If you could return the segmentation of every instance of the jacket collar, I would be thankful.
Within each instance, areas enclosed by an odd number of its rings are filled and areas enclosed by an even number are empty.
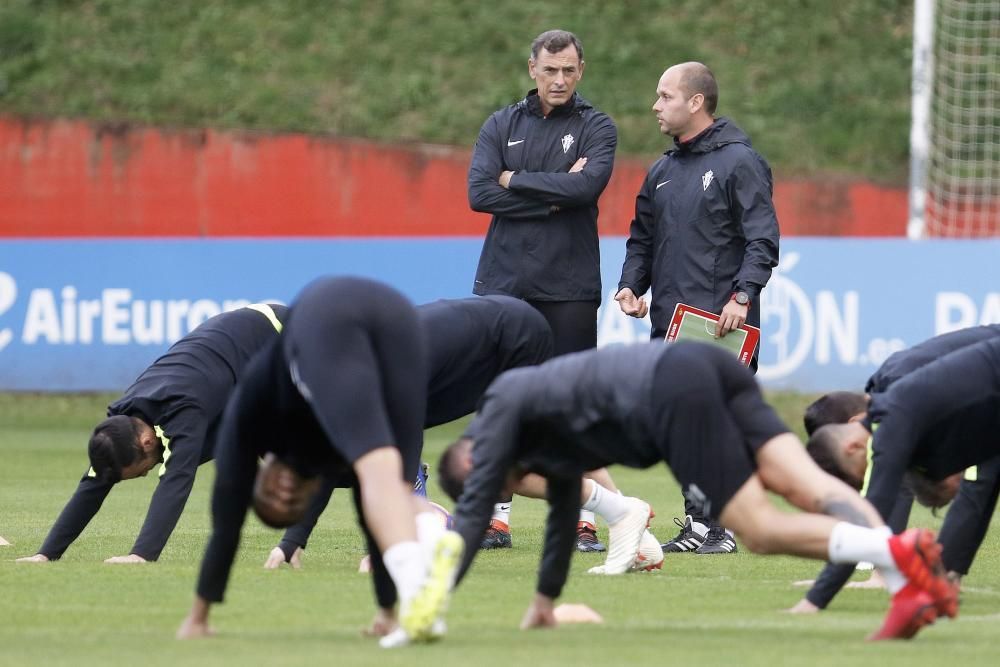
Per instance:
[[[666,154],[708,153],[728,144],[741,143],[751,147],[750,138],[738,127],[727,118],[721,117],[716,119],[711,125],[693,138],[685,142],[681,142],[674,137],[674,146],[667,149]]]
[[[587,101],[580,97],[578,93],[574,92],[573,96],[568,100],[566,104],[554,107],[548,117],[554,117],[567,116],[591,106]],[[529,91],[521,103],[531,114],[538,116],[543,116],[540,99],[536,88]]]

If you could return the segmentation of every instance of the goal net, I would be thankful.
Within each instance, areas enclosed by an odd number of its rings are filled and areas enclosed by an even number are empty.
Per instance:
[[[938,237],[966,238],[1000,237],[1000,0],[915,0],[913,83],[913,124],[911,132],[910,237],[915,238]]]

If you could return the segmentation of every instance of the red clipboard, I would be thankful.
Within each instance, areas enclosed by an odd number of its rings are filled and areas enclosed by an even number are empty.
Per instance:
[[[760,339],[760,329],[743,323],[737,330],[729,332],[725,337],[718,338],[714,336],[715,325],[720,320],[720,315],[678,302],[675,308],[665,338],[667,342],[686,340],[706,342],[722,346],[733,352],[744,365],[749,366]]]

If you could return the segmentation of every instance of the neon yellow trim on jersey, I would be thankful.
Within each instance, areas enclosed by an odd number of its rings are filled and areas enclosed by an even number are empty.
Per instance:
[[[90,467],[87,473],[87,477],[96,478],[97,476],[96,471],[92,468],[94,467]]]
[[[866,444],[866,451],[867,463],[861,491],[862,496],[866,497],[873,465],[872,467],[873,447],[873,435],[878,425],[876,424],[872,424],[872,436],[869,437]]]
[[[268,304],[256,303],[246,306],[246,308],[257,311],[267,317],[278,333],[281,333],[282,329],[282,324],[276,316],[272,308]]]
[[[167,463],[171,455],[170,444],[170,439],[166,437],[164,432],[159,425],[154,425],[154,430],[155,434],[160,440],[164,448],[163,462],[161,464],[158,474],[159,478],[165,474]]]
[[[965,470],[964,479],[971,481],[978,481],[978,466],[971,466]]]

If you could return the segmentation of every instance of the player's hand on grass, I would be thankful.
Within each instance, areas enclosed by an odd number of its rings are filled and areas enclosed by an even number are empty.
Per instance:
[[[846,588],[867,589],[880,589],[885,587],[885,583],[880,573],[877,570],[872,572],[871,576],[867,580],[859,581],[853,581],[846,584]]]
[[[275,547],[270,553],[264,565],[264,569],[277,569],[281,564],[286,562],[285,553],[280,547]],[[301,569],[302,565],[302,560],[303,549],[300,547],[296,547],[292,554],[291,558],[287,562],[294,569]]]
[[[645,300],[636,296],[631,288],[625,287],[618,291],[614,298],[618,303],[621,310],[624,314],[640,319],[646,316],[648,312],[648,306]]]
[[[36,554],[32,556],[23,557],[19,558],[14,562],[25,563],[41,563],[48,562],[51,560],[43,554]]]
[[[111,564],[123,564],[144,563],[148,562],[146,559],[136,554],[131,554],[124,556],[116,556],[107,559],[103,562]]]
[[[561,604],[554,609],[553,614],[559,624],[568,624],[591,623],[600,624],[604,622],[603,617],[597,612],[587,605],[575,603],[577,604]]]
[[[784,611],[791,614],[814,614],[819,612],[822,610],[807,599],[803,598],[796,605]]]
[[[214,636],[215,632],[208,624],[210,605],[206,600],[196,595],[194,602],[190,611],[183,621],[176,634],[177,640],[183,640]]]
[[[207,623],[195,620],[190,615],[184,619],[176,634],[177,640],[184,640],[201,638],[215,636],[215,631]]]
[[[387,635],[394,631],[398,625],[394,609],[389,609],[379,608],[376,613],[369,627],[363,630],[363,635],[371,637],[382,637]]]
[[[520,626],[522,630],[535,628],[554,627],[558,624],[554,612],[554,606],[553,599],[541,594],[536,593],[534,599],[525,613]]]

